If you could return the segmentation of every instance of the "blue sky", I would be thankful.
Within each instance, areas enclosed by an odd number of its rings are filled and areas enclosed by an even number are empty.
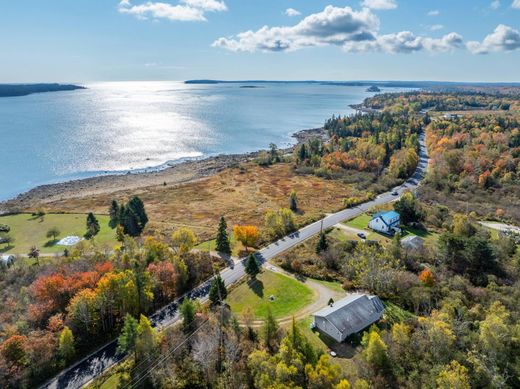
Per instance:
[[[483,81],[520,81],[520,0],[435,0],[358,0],[354,1],[290,0],[164,0],[158,1],[136,0],[18,0],[2,2],[0,9],[0,82],[35,82],[39,81],[78,82],[121,80],[182,80],[194,78],[231,79],[408,80]]]

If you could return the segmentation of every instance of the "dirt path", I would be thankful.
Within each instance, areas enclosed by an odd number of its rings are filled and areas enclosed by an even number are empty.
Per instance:
[[[342,223],[337,223],[339,224],[334,225],[334,227],[341,229],[345,231],[353,233],[357,235],[357,234],[361,233],[365,235],[369,234],[368,233],[367,231],[363,230],[348,226]]]
[[[345,293],[340,293],[314,280],[307,278],[302,279],[280,268],[269,263],[265,263],[263,266],[266,270],[275,272],[297,280],[310,288],[314,295],[313,302],[292,315],[277,319],[278,325],[285,325],[291,323],[292,319],[299,320],[308,316],[326,306],[331,298],[335,300],[345,296]],[[261,327],[264,323],[264,320],[255,320],[249,325],[253,328]],[[246,326],[240,319],[239,322],[240,326]]]

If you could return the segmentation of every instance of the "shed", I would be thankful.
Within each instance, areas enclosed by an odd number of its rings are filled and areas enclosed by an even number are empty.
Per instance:
[[[314,327],[339,342],[343,342],[349,335],[359,332],[377,321],[381,318],[384,312],[384,305],[378,297],[365,294],[352,294],[344,298],[319,311],[314,314]]]

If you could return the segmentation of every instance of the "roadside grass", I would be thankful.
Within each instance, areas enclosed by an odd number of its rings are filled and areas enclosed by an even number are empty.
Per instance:
[[[238,257],[241,253],[245,251],[245,247],[240,242],[235,239],[233,234],[231,232],[230,237],[230,242],[232,253],[230,255]],[[216,239],[212,239],[200,243],[195,246],[195,249],[202,251],[216,251]]]
[[[41,219],[30,214],[19,214],[0,217],[0,224],[7,224],[11,229],[9,234],[15,240],[10,246],[0,245],[0,253],[23,254],[27,254],[32,246],[39,248],[41,253],[58,253],[63,251],[67,247],[63,246],[59,246],[54,243],[66,236],[76,236],[83,237],[86,231],[86,214],[47,214]],[[109,216],[105,215],[96,215],[101,228],[99,234],[93,239],[99,244],[107,244],[112,246],[116,244],[115,231],[109,227]],[[55,227],[61,232],[55,241],[46,237],[47,231]]]
[[[251,308],[256,320],[263,320],[267,315],[269,307],[272,313],[275,318],[281,318],[286,317],[297,312],[312,302],[314,296],[312,291],[305,285],[285,275],[265,270],[258,275],[256,281],[247,281],[242,283],[230,292],[226,300],[232,311],[236,314],[240,315],[246,307]],[[274,296],[274,301],[270,301],[269,296]]]

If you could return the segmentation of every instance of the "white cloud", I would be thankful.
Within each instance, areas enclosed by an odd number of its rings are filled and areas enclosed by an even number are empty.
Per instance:
[[[491,2],[490,7],[490,8],[495,10],[499,8],[501,4],[500,5],[500,0],[495,0]]]
[[[287,10],[286,8],[285,15],[286,15],[290,17],[293,17],[301,15],[301,12],[293,8],[288,8]]]
[[[380,10],[386,10],[393,9],[397,8],[397,4],[395,0],[363,0],[362,5],[363,6],[371,9]]]
[[[429,26],[429,29],[432,31],[436,31],[444,29],[444,25],[440,24],[437,24]]]
[[[516,9],[520,9],[520,0],[514,0],[511,6],[511,7]]]
[[[265,26],[256,31],[249,30],[230,37],[223,37],[216,40],[212,46],[238,52],[275,51],[292,51],[308,47],[327,46],[336,45],[349,52],[365,52],[369,51],[393,53],[408,53],[424,50],[432,52],[447,52],[463,46],[462,37],[454,32],[437,39],[428,37],[416,36],[408,31],[384,35],[378,35],[380,21],[369,9],[365,8],[360,11],[355,11],[348,7],[340,8],[328,5],[323,11],[306,17],[300,22],[292,26],[271,27]]]
[[[168,3],[149,1],[139,5],[132,5],[130,0],[121,0],[118,9],[120,13],[129,14],[141,19],[167,19],[173,21],[206,21],[205,12],[219,12],[227,10],[225,3],[220,0],[181,0],[179,4],[175,5]]]
[[[432,10],[428,12],[428,16],[434,16],[432,17],[438,16],[440,15],[440,11],[436,10]]]
[[[361,42],[358,44],[350,42],[345,45],[344,49],[349,52],[382,52],[395,54],[400,53],[411,53],[425,50],[433,53],[444,52],[449,52],[459,48],[463,47],[463,42],[462,38],[459,34],[453,33],[448,34],[438,39],[427,37],[417,36],[409,31],[402,31],[402,32],[378,36],[376,40],[369,42]]]
[[[492,33],[486,36],[482,42],[474,41],[467,42],[467,47],[473,54],[487,54],[491,52],[508,52],[520,49],[520,32],[512,27],[501,24],[499,24]]]

